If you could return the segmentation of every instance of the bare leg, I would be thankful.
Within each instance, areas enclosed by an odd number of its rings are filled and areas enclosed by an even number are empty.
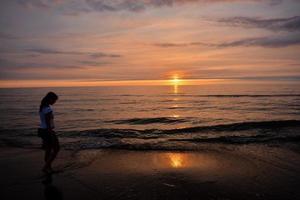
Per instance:
[[[47,163],[50,169],[51,169],[51,165],[54,160],[56,157],[60,149],[59,141],[58,140],[56,136],[54,135],[52,139],[52,147],[51,151],[52,150],[47,160]]]
[[[51,157],[51,151],[52,149],[50,145],[45,145],[45,154],[44,158],[45,164],[43,168],[44,173],[45,172],[49,172],[49,171],[51,168],[51,162],[49,162]]]

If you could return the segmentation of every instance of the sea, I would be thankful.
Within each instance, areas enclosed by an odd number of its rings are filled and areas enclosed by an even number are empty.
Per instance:
[[[143,86],[115,86],[81,87],[33,88],[20,88],[0,89],[0,145],[7,145],[21,147],[39,147],[42,141],[37,135],[37,129],[39,125],[39,118],[38,111],[41,99],[51,90],[59,96],[57,103],[52,106],[54,113],[55,129],[60,140],[62,148],[79,150],[84,149],[94,149],[109,148],[139,150],[197,150],[201,144],[225,144],[236,145],[253,144],[296,143],[300,141],[300,83],[281,83],[217,84],[207,84],[191,86],[185,85]]]

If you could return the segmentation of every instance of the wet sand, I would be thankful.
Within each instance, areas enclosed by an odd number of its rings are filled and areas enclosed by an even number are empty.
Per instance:
[[[183,152],[179,151],[139,151],[117,150],[86,150],[77,152],[62,150],[54,164],[54,169],[59,171],[51,176],[46,176],[41,172],[43,153],[40,149],[29,149],[2,147],[0,153],[1,199],[7,200],[22,199],[38,200],[43,199],[70,199],[74,200],[111,199],[179,199],[285,199],[300,199],[300,162],[299,145],[292,149],[275,146],[256,145],[230,146],[229,145],[208,150]]]

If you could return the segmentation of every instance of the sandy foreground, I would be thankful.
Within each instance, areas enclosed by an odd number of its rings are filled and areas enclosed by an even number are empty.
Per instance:
[[[299,147],[287,148],[275,146],[258,145],[230,146],[215,148],[213,150],[193,151],[139,151],[117,150],[94,150],[72,151],[62,150],[54,164],[54,168],[59,171],[51,176],[45,176],[41,171],[43,155],[43,151],[39,149],[29,149],[5,147],[0,148],[1,199],[5,200],[24,199],[36,200],[49,199],[70,199],[74,200],[107,199],[181,199],[252,199],[300,199],[300,158]]]

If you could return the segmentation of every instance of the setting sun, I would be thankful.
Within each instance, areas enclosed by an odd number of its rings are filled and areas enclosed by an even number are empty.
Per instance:
[[[170,81],[172,85],[177,85],[181,83],[182,81],[183,80],[179,79],[178,75],[174,75],[172,79]]]

